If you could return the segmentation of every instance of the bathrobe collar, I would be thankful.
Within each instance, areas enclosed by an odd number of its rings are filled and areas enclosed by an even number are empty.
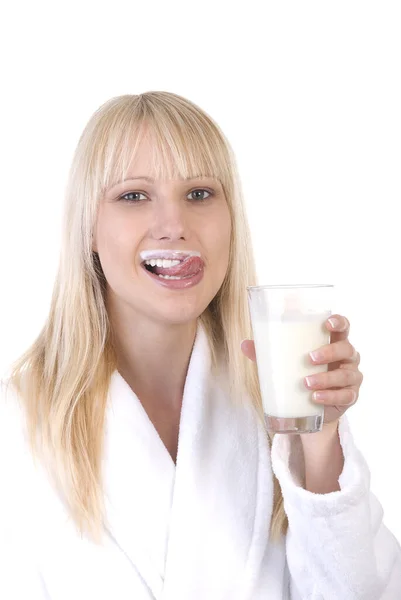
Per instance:
[[[263,557],[271,515],[273,498],[270,459],[266,434],[258,423],[250,403],[241,408],[234,405],[217,381],[210,377],[211,359],[207,336],[199,321],[184,388],[179,431],[177,465],[172,459],[138,398],[117,370],[111,377],[106,423],[104,474],[108,525],[108,534],[141,576],[151,598],[171,600],[204,596],[211,600],[250,596]]]

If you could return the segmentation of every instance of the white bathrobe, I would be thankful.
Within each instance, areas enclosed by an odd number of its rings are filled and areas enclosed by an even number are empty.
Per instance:
[[[0,598],[6,600],[401,600],[401,547],[382,521],[383,509],[369,488],[369,467],[355,446],[347,419],[343,415],[338,430],[346,462],[339,481],[342,490],[323,495],[311,493],[299,486],[297,436],[276,435],[270,454],[267,435],[249,402],[245,408],[234,407],[217,382],[210,379],[210,358],[205,331],[199,325],[187,375],[182,406],[176,466],[136,395],[117,371],[112,375],[107,416],[104,467],[108,529],[101,547],[78,535],[61,499],[57,495],[40,465],[35,467],[26,446],[23,420],[11,393],[6,399],[4,385],[0,406]],[[272,467],[282,486],[289,523],[288,535],[275,545],[267,540],[272,510]]]

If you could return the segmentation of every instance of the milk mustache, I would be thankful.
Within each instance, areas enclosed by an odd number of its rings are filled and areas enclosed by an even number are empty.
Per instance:
[[[324,325],[331,312],[317,312],[309,314],[291,313],[272,316],[254,315],[252,321],[258,372],[263,403],[264,413],[274,417],[302,417],[320,415],[324,414],[324,406],[316,403],[311,400],[312,391],[307,389],[303,380],[305,376],[320,372],[327,371],[327,365],[313,365],[309,356],[309,352],[329,343],[331,335]]]

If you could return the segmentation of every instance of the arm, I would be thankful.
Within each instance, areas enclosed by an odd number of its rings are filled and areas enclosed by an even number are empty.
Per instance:
[[[319,438],[312,434],[301,436],[280,434],[275,436],[272,447],[272,467],[281,485],[289,526],[286,542],[287,561],[291,577],[292,600],[396,600],[401,597],[401,547],[396,539],[383,523],[383,509],[377,498],[370,490],[370,473],[366,462],[354,443],[347,418],[344,414],[338,425],[338,437],[343,455],[341,459],[335,432],[327,430]],[[327,476],[318,484],[318,477],[325,470]],[[334,451],[333,462],[330,456],[330,451]]]
[[[312,434],[299,435],[303,451],[304,463],[305,489],[314,493],[324,494],[341,490],[338,480],[344,466],[344,458],[339,436],[338,431],[338,421],[332,423],[324,424],[322,431]]]

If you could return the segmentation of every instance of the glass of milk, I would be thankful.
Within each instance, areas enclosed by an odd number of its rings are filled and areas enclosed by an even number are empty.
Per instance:
[[[312,391],[305,387],[304,377],[316,373],[327,371],[327,365],[313,365],[308,353],[330,342],[330,333],[325,326],[325,322],[331,313],[333,290],[334,286],[326,284],[309,284],[307,285],[268,285],[247,287],[250,312],[255,346],[257,366],[267,430],[276,433],[312,433],[322,430],[325,405],[315,403],[312,399]]]

